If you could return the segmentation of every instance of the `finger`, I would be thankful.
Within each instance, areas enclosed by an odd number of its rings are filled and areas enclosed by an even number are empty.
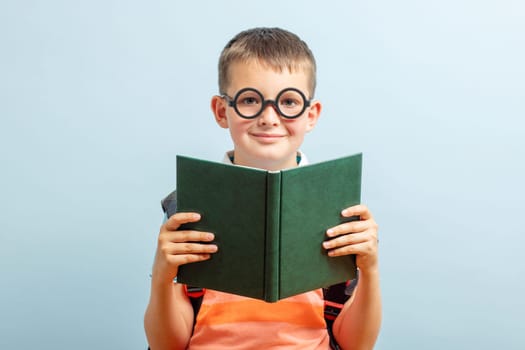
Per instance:
[[[190,263],[198,262],[208,260],[211,258],[211,254],[187,254],[185,255],[174,255],[169,257],[168,259],[170,263],[180,266],[180,265],[184,265]]]
[[[159,254],[164,257],[164,259],[177,265],[184,261],[188,262],[197,259],[195,257],[188,259],[187,255],[210,255],[218,251],[218,246],[211,244],[185,243],[172,243],[168,244],[165,244],[159,247]]]
[[[174,263],[178,265],[185,264],[193,262],[206,260],[210,258],[212,254],[218,251],[218,246],[213,244],[185,243],[172,243],[164,246],[162,250],[167,260]]]
[[[372,254],[375,249],[377,249],[373,242],[368,241],[365,242],[349,245],[329,250],[327,254],[331,257],[341,256],[354,254],[357,255],[368,255]]]
[[[366,242],[370,239],[369,235],[361,233],[356,233],[354,234],[348,234],[340,236],[323,242],[323,247],[327,249],[331,249],[348,245],[351,245]]]
[[[164,225],[166,229],[171,231],[176,230],[183,224],[186,223],[192,222],[196,222],[200,220],[200,214],[192,212],[181,212],[173,215],[168,219]]]
[[[210,253],[214,253],[218,250],[218,246],[214,244],[187,243],[179,243],[171,245],[169,251],[171,255],[197,254]]]
[[[372,215],[367,206],[362,204],[360,204],[344,209],[341,214],[345,217],[355,216],[359,216],[362,220],[367,220],[372,218]]]
[[[166,231],[162,232],[160,240],[165,241],[176,243],[191,242],[209,242],[213,241],[215,237],[213,233],[200,231],[186,230],[181,231]]]
[[[337,226],[331,228],[326,231],[327,237],[334,237],[345,234],[361,232],[366,231],[370,227],[370,223],[367,221],[352,221],[350,222],[344,223]]]

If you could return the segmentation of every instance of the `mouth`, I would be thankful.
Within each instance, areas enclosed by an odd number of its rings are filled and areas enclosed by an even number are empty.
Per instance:
[[[260,132],[261,133],[255,132],[257,133],[251,133],[251,136],[258,140],[262,142],[269,143],[275,142],[279,140],[284,137],[286,136],[281,134],[268,133]]]
[[[278,138],[283,137],[285,136],[280,134],[264,133],[252,133],[252,136],[256,137],[269,138]]]

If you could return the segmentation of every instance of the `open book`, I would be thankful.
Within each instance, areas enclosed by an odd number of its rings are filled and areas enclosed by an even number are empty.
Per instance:
[[[355,256],[329,257],[321,243],[327,239],[326,230],[350,219],[341,217],[341,210],[360,203],[362,155],[358,154],[337,159],[275,172],[202,160],[177,155],[177,212],[197,212],[202,215],[199,222],[184,225],[183,229],[192,229],[214,233],[219,250],[213,254],[210,260],[184,265],[179,268],[178,281],[193,286],[207,288],[273,302],[294,295],[354,278],[356,274]]]

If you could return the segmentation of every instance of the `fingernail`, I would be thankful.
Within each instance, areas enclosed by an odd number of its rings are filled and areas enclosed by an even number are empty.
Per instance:
[[[334,230],[332,229],[328,229],[326,233],[327,233],[328,236],[332,236],[334,234]]]

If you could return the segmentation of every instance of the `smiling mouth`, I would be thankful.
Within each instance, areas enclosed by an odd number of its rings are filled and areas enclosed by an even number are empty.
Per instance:
[[[281,140],[285,135],[278,134],[260,133],[252,133],[251,135],[254,139],[263,144],[272,144],[277,142]]]
[[[252,133],[252,136],[260,138],[277,138],[284,137],[284,135],[276,134],[258,133]]]

